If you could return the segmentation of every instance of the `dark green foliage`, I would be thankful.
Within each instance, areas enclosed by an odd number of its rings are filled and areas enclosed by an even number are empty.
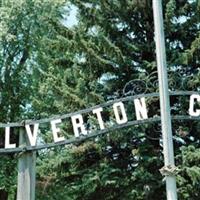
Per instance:
[[[48,29],[53,20],[58,21],[59,16],[55,17],[55,13],[59,14],[57,9],[61,7],[61,2],[48,1],[20,0],[16,1],[12,0],[3,0],[0,6],[0,111],[1,109],[0,118],[0,122],[13,122],[25,119],[31,110],[31,95],[33,92],[33,82],[37,77],[33,70],[37,67],[37,60],[36,62],[37,55],[40,51],[40,45],[41,39],[45,34],[49,34]],[[0,164],[0,175],[1,179],[0,192],[0,197],[2,200],[7,199],[7,195],[11,199],[15,199],[16,187],[16,179],[17,171],[16,167],[17,159],[9,155],[6,157],[1,157]],[[0,147],[4,149],[4,134],[5,130],[1,129],[0,132]],[[11,131],[11,141],[15,140],[16,144],[18,139],[14,134],[18,135],[17,131]]]
[[[104,0],[100,1],[74,0],[70,2],[78,7],[78,16],[79,24],[71,29],[59,27],[59,35],[56,40],[49,41],[48,45],[56,45],[53,51],[49,51],[53,64],[48,70],[46,80],[41,86],[48,95],[42,105],[40,100],[36,106],[43,110],[51,110],[56,113],[69,112],[93,105],[108,99],[118,91],[122,91],[124,84],[133,79],[145,79],[148,75],[156,71],[153,21],[151,1],[119,1],[112,1]],[[110,133],[108,137],[103,137],[91,142],[64,149],[55,154],[53,160],[61,159],[57,166],[50,167],[54,178],[49,186],[44,189],[37,197],[60,191],[62,199],[165,199],[165,185],[159,170],[163,165],[162,148],[158,139],[161,135],[159,126],[154,125],[137,128],[117,131],[117,133]],[[181,83],[185,79],[184,89],[195,90],[199,87],[199,54],[199,6],[197,1],[177,1],[172,0],[163,2],[168,66],[170,78],[170,89],[174,90],[183,89]],[[197,163],[192,166],[186,164],[180,150],[181,146],[195,143],[198,148],[198,129],[196,124],[192,122],[188,123],[176,122],[173,126],[173,131],[177,138],[174,140],[177,163],[181,168],[178,178],[179,194],[181,199],[192,199],[199,195],[189,191],[194,185],[197,191],[199,176]],[[174,108],[175,112],[180,113],[189,108],[185,99],[171,98],[173,105],[180,100],[184,108]],[[158,101],[148,101],[151,112],[156,114],[159,106]],[[149,83],[149,92],[158,90]],[[39,173],[42,179],[47,180],[46,174]],[[47,164],[42,164],[41,169],[49,168]],[[147,81],[156,81],[156,73],[153,78]],[[56,195],[48,199],[59,199]],[[194,137],[194,141],[190,139],[190,135]],[[189,176],[192,182],[187,182]],[[187,132],[186,137],[182,132]],[[187,170],[185,175],[184,166]],[[187,154],[186,146],[184,150]],[[45,102],[53,102],[48,104]]]
[[[49,94],[42,101],[38,101],[35,108],[40,108],[40,113],[48,111],[55,113],[70,112],[96,104],[108,99],[118,91],[122,91],[124,84],[133,79],[141,79],[156,71],[153,21],[151,1],[105,1],[79,1],[75,0],[70,2],[78,7],[78,16],[79,24],[71,29],[61,27],[57,28],[59,36],[47,42],[48,46],[54,45],[53,50],[49,49],[47,54],[51,61],[46,72],[47,79],[41,86],[41,93]],[[48,153],[39,165],[41,170],[50,170],[48,174],[39,172],[40,178],[44,181],[43,192],[38,193],[41,199],[48,194],[48,199],[121,199],[165,199],[165,183],[159,171],[163,164],[162,148],[158,139],[161,135],[159,126],[151,125],[138,128],[117,131],[116,133],[110,133],[108,137],[102,137],[95,141],[88,142],[60,150],[53,154],[52,160],[58,160],[53,166],[43,162],[50,157]],[[175,91],[181,88],[180,81],[188,79],[187,84],[183,87],[189,90],[198,88],[199,74],[198,70],[199,64],[199,43],[199,7],[198,2],[180,1],[169,0],[164,2],[164,10],[168,69],[179,74],[170,73],[170,88]],[[179,194],[180,198],[192,199],[199,194],[190,192],[190,187],[198,188],[199,173],[196,163],[192,166],[186,164],[180,150],[181,146],[193,143],[198,147],[198,129],[197,124],[178,122],[173,125],[174,136],[178,139],[174,140],[177,163],[181,168],[178,178]],[[149,102],[150,110],[155,113],[159,105],[157,100]],[[185,99],[181,100],[184,110],[189,105],[185,103]],[[151,84],[147,91],[157,91]],[[49,175],[52,175],[52,180],[45,185]],[[187,137],[181,134],[184,131],[188,131]],[[175,103],[180,100],[174,98],[171,103]],[[194,142],[190,140],[190,136],[194,136]],[[54,196],[55,192],[61,195]],[[188,153],[186,146],[184,152]],[[187,170],[185,175],[184,166]],[[36,100],[41,99],[36,96]]]
[[[131,80],[147,80],[148,92],[158,91],[155,81],[157,80],[152,3],[150,0],[68,0],[64,10],[63,1],[39,1],[33,0],[28,2],[24,0],[22,6],[9,1],[13,7],[11,14],[13,18],[5,16],[10,7],[5,5],[5,12],[1,11],[3,29],[0,42],[1,48],[0,54],[2,91],[1,116],[1,121],[18,120],[25,116],[40,118],[55,114],[71,112],[107,101],[108,99],[121,96],[124,85]],[[124,129],[80,144],[39,152],[37,163],[37,182],[36,199],[67,199],[106,200],[116,199],[120,200],[165,199],[165,183],[159,171],[163,164],[160,125],[152,124]],[[169,84],[171,90],[195,90],[199,89],[200,31],[199,23],[200,19],[200,5],[198,0],[163,0],[167,58],[169,74]],[[177,177],[179,195],[180,199],[198,199],[199,189],[199,124],[195,122],[185,122],[181,121],[173,123],[173,129],[176,159],[179,170]],[[75,5],[78,10],[78,24],[71,28],[64,26],[60,21],[65,10],[68,5]],[[185,98],[171,98],[171,103],[176,105],[172,110],[173,114],[187,113],[188,103]],[[152,116],[159,112],[159,104],[158,99],[148,99],[147,103]],[[71,128],[67,124],[64,134],[69,137],[73,135]],[[7,188],[4,178],[0,188]],[[131,109],[128,109],[128,116],[132,115]],[[49,140],[49,135],[45,133],[45,139]],[[4,56],[3,51],[9,52]],[[182,108],[177,104],[181,102]],[[9,186],[12,180],[9,178]],[[4,159],[1,166],[5,164]]]
[[[177,177],[177,179],[179,190],[179,198],[184,200],[188,199],[197,200],[199,197],[200,193],[200,188],[199,184],[200,178],[200,169],[199,165],[200,161],[200,150],[199,148],[195,148],[195,146],[191,145],[190,146],[181,148],[181,154],[177,156],[177,158],[179,161],[180,165],[178,166],[180,171]]]

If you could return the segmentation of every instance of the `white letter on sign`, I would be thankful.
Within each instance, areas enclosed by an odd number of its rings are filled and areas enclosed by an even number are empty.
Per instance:
[[[5,148],[15,148],[16,146],[16,144],[10,144],[10,127],[6,127],[5,130]]]
[[[117,123],[119,124],[123,124],[127,122],[128,121],[126,113],[124,106],[125,105],[121,102],[118,102],[113,104],[113,108],[116,120]],[[118,108],[120,109],[120,114],[118,109]]]
[[[200,109],[196,109],[196,111],[194,111],[194,104],[195,98],[199,103],[200,101],[200,95],[194,94],[190,96],[190,104],[189,111],[189,115],[192,116],[196,117],[200,115]]]
[[[38,123],[36,124],[34,124],[33,130],[33,134],[31,130],[30,125],[25,125],[26,130],[30,144],[31,146],[35,146],[36,144],[37,137],[39,125]]]
[[[147,119],[147,117],[148,119],[146,106],[145,99],[144,97],[140,99],[134,99],[134,100],[136,115],[137,120]]]
[[[61,119],[58,119],[51,121],[51,125],[53,134],[53,138],[55,143],[58,142],[64,141],[65,139],[63,136],[61,137],[58,136],[59,131],[60,133],[60,128],[59,128],[55,126],[59,123],[62,123]]]
[[[84,125],[83,118],[81,114],[78,114],[71,117],[71,118],[73,126],[73,130],[74,130],[75,137],[79,137],[81,135],[79,134],[87,135],[87,132]]]
[[[101,107],[99,108],[97,108],[93,110],[93,114],[96,114],[99,124],[101,130],[105,129],[104,123],[102,118],[101,113],[103,110]]]

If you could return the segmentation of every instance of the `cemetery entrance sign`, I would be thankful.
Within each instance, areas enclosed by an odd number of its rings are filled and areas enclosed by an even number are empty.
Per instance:
[[[165,165],[163,169],[166,182],[166,192],[168,200],[177,200],[176,181],[175,174],[171,172],[175,169],[174,161],[173,142],[171,120],[200,120],[200,108],[198,107],[200,102],[200,95],[199,88],[195,91],[174,90],[174,88],[169,92],[170,79],[168,82],[167,71],[163,24],[162,4],[162,0],[153,0],[153,10],[155,30],[156,56],[157,60],[158,82],[159,93],[146,92],[143,86],[148,85],[139,80],[130,81],[125,87],[123,91],[123,96],[94,107],[72,113],[39,120],[28,120],[18,123],[12,123],[0,124],[0,128],[3,128],[5,133],[4,148],[0,148],[0,154],[7,153],[19,153],[18,172],[18,177],[17,200],[35,200],[35,162],[36,156],[35,151],[42,149],[54,147],[60,145],[65,145],[82,141],[86,139],[107,133],[120,128],[147,123],[161,122],[162,128],[163,152]],[[51,142],[46,143],[42,135],[42,129],[51,132],[52,138]],[[177,110],[181,108],[181,102],[176,99],[180,96],[186,97],[187,108],[181,109],[181,113]],[[19,145],[16,140],[11,142],[10,135],[19,127]],[[157,111],[151,109],[151,104],[159,101],[160,107]],[[73,135],[66,139],[64,133],[65,132],[69,132],[73,131]],[[175,105],[170,105],[170,98],[176,98]],[[146,80],[151,82],[150,77]],[[185,79],[183,74],[182,80]]]
[[[81,141],[104,134],[109,133],[115,130],[135,125],[138,125],[146,123],[160,123],[161,119],[159,116],[160,109],[156,112],[150,112],[151,108],[151,102],[159,101],[159,93],[130,94],[133,92],[132,87],[125,95],[124,97],[115,99],[99,105],[83,110],[76,112],[44,119],[31,121],[29,120],[17,123],[0,124],[0,127],[5,130],[5,148],[0,148],[0,154],[11,153],[18,153],[18,179],[17,200],[35,200],[35,175],[36,151],[38,150],[55,147],[59,145],[75,144]],[[178,120],[182,122],[184,120],[200,120],[200,110],[197,105],[200,101],[200,92],[190,91],[175,91],[170,93],[170,98],[184,98],[187,103],[187,107],[184,114],[178,115],[172,115],[172,120]],[[52,135],[52,143],[37,142],[37,139],[41,141],[44,133],[40,131],[43,127],[47,127],[51,129],[47,132]],[[11,142],[10,137],[12,133],[11,129],[19,129],[19,144],[17,147],[17,142]],[[175,166],[164,166],[161,172],[165,177],[168,177],[168,171],[171,175],[176,170]],[[65,138],[65,137],[62,131],[66,126],[70,126],[74,133],[70,138]],[[178,107],[175,105],[171,105],[171,111],[172,111]],[[93,122],[89,123],[90,118],[95,119]],[[131,86],[134,86],[134,81],[130,81]],[[107,113],[110,115],[105,118]],[[130,89],[130,85],[128,84],[128,88]]]
[[[50,118],[32,121],[28,120],[20,123],[16,123],[0,124],[0,127],[4,128],[5,135],[4,148],[0,148],[0,153],[16,152],[37,150],[50,147],[54,147],[58,145],[63,145],[76,142],[82,140],[106,133],[119,128],[126,127],[133,125],[144,123],[160,121],[159,115],[154,113],[153,117],[149,112],[148,103],[148,99],[155,99],[160,95],[157,93],[150,93],[148,94],[141,94],[128,96],[110,101],[103,104],[99,105],[83,110],[76,112]],[[199,119],[200,113],[200,109],[196,108],[196,104],[199,102],[200,104],[200,93],[192,91],[182,92],[178,92],[171,92],[169,96],[182,96],[180,95],[189,96],[185,99],[188,101],[188,112],[185,113],[185,115],[180,115],[172,116],[173,119],[186,119],[190,120]],[[15,143],[11,143],[10,139],[12,127],[24,127],[28,140],[27,146],[20,147]],[[43,142],[42,134],[39,130],[41,125],[46,123],[46,127],[50,127],[49,133],[53,134],[52,135],[52,143],[45,144],[36,141],[39,137]],[[65,123],[72,127],[74,135],[70,138],[66,139],[62,133],[62,128],[65,127]],[[104,119],[105,114],[109,109],[109,111],[106,117],[108,120]],[[93,122],[88,122],[90,118],[94,118]],[[135,81],[128,83],[133,85]],[[132,109],[127,110],[130,106]],[[172,108],[175,105],[171,105]]]

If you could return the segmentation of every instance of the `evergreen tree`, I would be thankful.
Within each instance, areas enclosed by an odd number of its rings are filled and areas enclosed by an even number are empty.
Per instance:
[[[32,80],[37,78],[34,74],[34,70],[37,66],[36,58],[38,53],[40,52],[40,41],[44,39],[44,35],[51,34],[52,29],[50,28],[54,21],[58,21],[58,9],[61,8],[62,1],[45,1],[23,0],[2,0],[0,7],[0,75],[1,73],[0,81],[0,121],[5,123],[8,122],[13,122],[22,120],[26,118],[27,114],[30,110],[31,104],[30,98],[33,91]],[[1,179],[0,184],[0,199],[3,200],[9,198],[14,198],[16,191],[16,159],[14,155],[7,155],[2,157],[1,156],[0,167],[0,175]],[[1,135],[0,144],[1,148],[4,148],[4,129],[0,130]],[[11,130],[11,141],[18,140],[17,133]]]
[[[126,83],[136,79],[134,92],[153,92],[158,91],[157,82],[152,2],[148,0],[118,0],[114,1],[106,0],[76,0],[62,1],[48,0],[44,1],[36,0],[24,0],[14,1],[10,0],[1,2],[0,23],[1,31],[0,35],[1,91],[1,100],[0,104],[1,112],[0,118],[2,122],[19,120],[26,117],[38,119],[52,115],[71,112],[104,102],[110,99],[127,95],[122,92]],[[138,199],[165,199],[165,184],[159,171],[163,164],[160,124],[149,124],[119,130],[86,142],[59,148],[38,152],[37,165],[37,199]],[[170,90],[199,90],[199,49],[200,45],[199,22],[200,5],[198,0],[165,0],[163,3]],[[199,122],[191,122],[175,121],[173,127],[176,160],[179,170],[177,177],[179,196],[183,199],[197,199],[199,195],[199,169],[198,165],[199,137]],[[0,160],[1,172],[0,199],[8,199],[8,191],[14,199],[16,175],[14,169],[16,164],[8,157]],[[78,9],[78,24],[71,28],[64,26],[61,19],[72,5]],[[172,114],[180,114],[186,111],[188,105],[184,98],[179,99],[172,97],[171,102],[176,105],[172,110]],[[149,112],[153,116],[159,114],[159,99],[147,100]],[[73,137],[71,124],[65,124],[64,133],[67,137]],[[47,142],[50,138],[48,131],[41,134]],[[126,108],[129,116],[133,114],[128,104]],[[109,121],[107,110],[104,114],[103,118]],[[177,102],[181,102],[183,106],[179,108]],[[3,139],[0,144],[3,148]],[[89,116],[84,118],[89,121]],[[183,80],[185,84],[180,84]]]
[[[120,97],[125,84],[131,80],[139,79],[147,82],[148,87],[146,92],[158,91],[155,84],[157,77],[156,73],[154,29],[151,1],[135,1],[124,0],[112,1],[104,0],[100,1],[78,0],[69,1],[78,8],[78,25],[71,29],[62,27],[56,40],[49,41],[48,46],[56,45],[53,51],[50,49],[53,64],[46,74],[47,79],[41,86],[41,96],[44,90],[48,95],[43,98],[43,105],[37,96],[36,107],[40,106],[40,111],[50,110],[54,113],[70,112],[106,101],[114,96]],[[110,133],[108,137],[101,137],[96,141],[92,140],[88,142],[53,152],[51,151],[52,160],[46,160],[47,155],[44,155],[39,165],[41,179],[44,186],[43,195],[50,194],[49,199],[121,199],[165,199],[165,187],[159,170],[163,165],[162,147],[160,141],[161,134],[159,125],[152,125],[130,128]],[[198,89],[199,69],[199,1],[181,1],[167,0],[163,2],[164,12],[166,42],[170,90],[176,90],[185,89],[189,90]],[[179,139],[175,140],[175,150],[177,157],[177,165],[182,169],[183,161],[178,159],[181,155],[180,146],[187,145],[192,143],[199,147],[198,123],[188,122],[184,125],[182,121],[173,123],[173,134]],[[180,195],[184,198],[188,198],[190,185],[185,190],[180,177],[185,176],[181,171],[178,181]],[[159,105],[158,100],[152,101],[148,100],[149,112],[156,115]],[[188,133],[193,136],[195,141],[189,140],[181,134],[181,124],[183,129],[191,127]],[[175,114],[179,114],[188,106],[182,99],[183,107],[176,112],[172,110]],[[190,176],[193,180],[193,184],[197,184],[198,173]],[[62,191],[59,197],[52,196],[56,191]],[[50,170],[51,178],[45,174],[46,170]],[[188,84],[179,85],[182,80]],[[171,98],[174,104],[179,100]],[[181,194],[182,188],[187,195]],[[47,167],[53,162],[52,168]],[[45,102],[51,102],[48,106]],[[183,143],[179,142],[182,138]],[[144,83],[140,81],[140,85]]]

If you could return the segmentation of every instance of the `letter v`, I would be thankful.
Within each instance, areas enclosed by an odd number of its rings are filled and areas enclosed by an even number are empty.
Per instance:
[[[39,126],[38,122],[37,124],[34,124],[33,130],[33,134],[31,130],[30,125],[25,125],[26,130],[29,140],[31,146],[35,146],[36,144],[37,137]]]

